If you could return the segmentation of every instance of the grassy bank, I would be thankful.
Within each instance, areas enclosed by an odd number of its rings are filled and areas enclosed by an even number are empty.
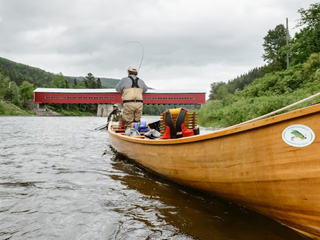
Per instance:
[[[32,112],[27,110],[22,109],[15,105],[9,102],[8,102],[1,100],[0,101],[0,116],[31,116],[36,114]]]
[[[47,108],[55,112],[56,113],[60,114],[62,116],[96,116],[96,112],[81,111],[78,107],[75,106],[70,108],[71,109],[65,109],[59,104],[50,104],[52,105],[47,105]]]

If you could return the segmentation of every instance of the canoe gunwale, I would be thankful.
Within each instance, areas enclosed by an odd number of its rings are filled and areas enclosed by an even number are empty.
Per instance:
[[[254,122],[248,123],[242,125],[232,126],[209,133],[177,139],[156,140],[150,139],[145,139],[135,138],[123,135],[118,134],[112,131],[112,124],[109,124],[108,132],[118,138],[122,139],[126,141],[133,142],[141,144],[164,145],[169,145],[189,143],[203,141],[210,139],[217,138],[225,136],[239,133],[245,131],[247,131],[277,123],[295,118],[297,118],[308,115],[316,113],[320,111],[320,104],[317,104],[290,112],[260,120]]]

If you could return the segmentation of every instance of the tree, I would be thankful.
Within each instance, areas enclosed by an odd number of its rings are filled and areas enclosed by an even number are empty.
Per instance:
[[[320,17],[320,3],[314,3],[316,4],[311,4],[309,9],[306,10],[302,8],[301,8],[297,11],[301,14],[301,18],[299,21],[297,25],[299,27],[306,25],[308,29],[317,29],[315,28],[319,27]]]
[[[84,80],[87,87],[88,88],[96,88],[96,81],[94,75],[92,73],[88,73],[85,79]]]
[[[54,75],[54,76],[51,82],[50,86],[54,88],[66,88],[67,86],[66,81],[63,75],[61,74],[63,73],[61,73]]]
[[[290,54],[291,58],[291,64],[294,65],[305,62],[309,57],[312,53],[316,53],[320,52],[320,3],[315,4],[311,4],[309,9],[304,9],[302,8],[297,11],[301,14],[301,16],[296,27],[303,27],[299,32],[295,34],[295,37],[286,51]]]
[[[102,85],[101,82],[100,78],[97,79],[97,85],[96,83],[97,88],[101,88]]]
[[[227,86],[226,84],[222,84],[222,86],[221,84],[217,91],[216,98],[216,99],[221,100],[225,98],[225,97],[229,95],[228,88],[227,90]]]
[[[264,61],[265,61],[270,65],[269,69],[271,67],[270,71],[275,71],[284,70],[286,67],[286,54],[283,50],[283,47],[286,46],[286,30],[283,24],[279,24],[273,30],[269,30],[267,35],[264,37],[264,41],[263,45],[265,53],[262,56]]]
[[[18,105],[19,103],[19,88],[15,82],[10,82],[9,85],[8,94],[10,102],[11,100],[14,104]]]
[[[211,82],[211,87],[209,97],[210,100],[215,100],[216,98],[217,93],[220,86],[226,83],[222,82],[213,82],[212,84]]]
[[[24,106],[26,107],[28,100],[33,98],[34,85],[30,83],[27,81],[23,81],[19,88],[19,95],[22,101]]]
[[[9,90],[10,78],[5,76],[0,73],[0,98],[2,99],[6,99],[8,95]]]

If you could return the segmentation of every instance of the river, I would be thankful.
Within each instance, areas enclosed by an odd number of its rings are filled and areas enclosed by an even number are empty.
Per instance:
[[[307,238],[268,218],[222,199],[175,184],[141,168],[110,149],[107,131],[93,129],[105,124],[106,119],[97,117],[0,117],[0,239],[64,239],[68,240],[148,239],[177,239],[254,240],[298,240]],[[148,122],[155,118],[147,117]]]

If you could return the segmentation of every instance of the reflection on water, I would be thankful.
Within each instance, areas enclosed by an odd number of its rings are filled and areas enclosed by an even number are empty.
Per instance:
[[[126,196],[122,199],[124,203],[119,211],[125,213],[126,217],[132,221],[132,224],[143,221],[152,231],[157,233],[156,237],[163,237],[161,229],[165,229],[169,223],[170,228],[175,227],[178,231],[177,233],[173,232],[170,234],[184,233],[184,239],[241,239],[245,240],[263,239],[267,240],[272,239],[306,239],[291,230],[268,218],[232,203],[215,197],[209,194],[204,193],[173,183],[162,178],[133,163],[120,154],[116,154],[113,160],[113,167],[125,172],[126,174],[116,174],[112,176],[112,179],[119,181],[130,190],[134,190],[135,194]],[[142,212],[141,219],[137,218],[137,210]],[[145,211],[149,213],[147,219],[142,220],[145,215]]]
[[[93,131],[97,127],[105,124],[105,119],[93,117],[0,117],[0,239],[207,239],[228,240],[235,239],[246,240],[261,239],[290,240],[307,238],[265,217],[210,195],[178,185],[155,175],[110,150],[108,136],[105,131]],[[107,148],[107,154],[101,155]]]

